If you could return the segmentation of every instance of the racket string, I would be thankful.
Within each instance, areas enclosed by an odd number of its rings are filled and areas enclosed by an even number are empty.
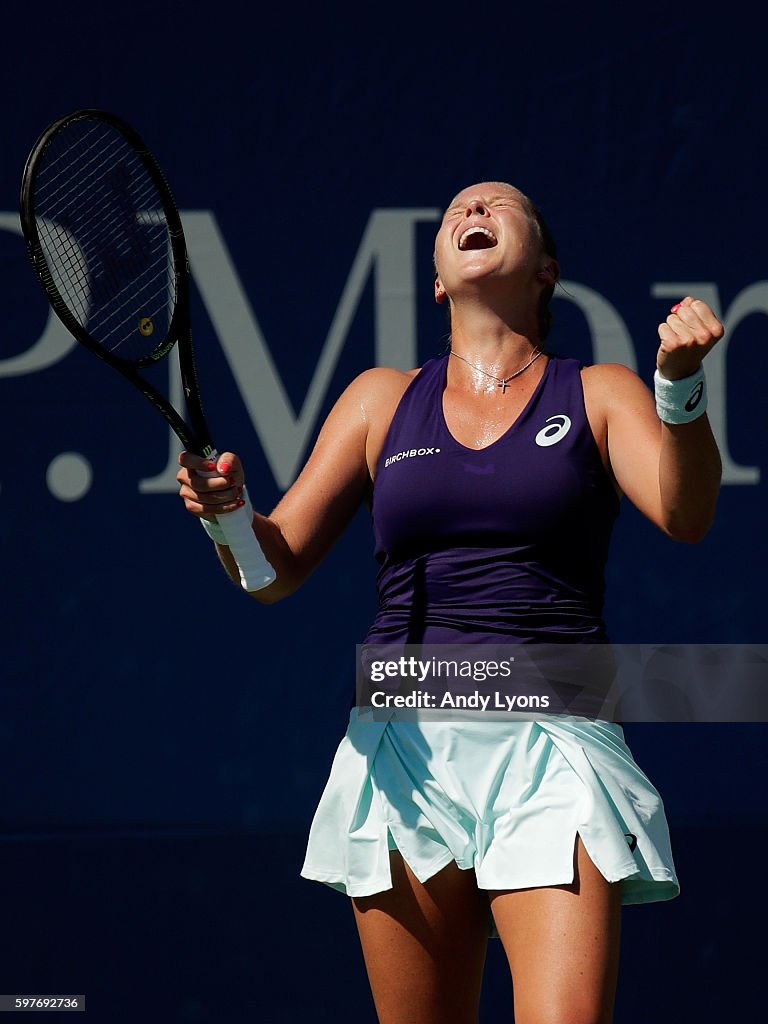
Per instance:
[[[175,280],[165,280],[147,294],[145,285],[155,280],[157,268],[162,270],[165,278],[168,266],[168,256],[161,254],[139,274],[121,287],[112,297],[109,304],[93,309],[90,297],[90,282],[87,261],[83,260],[77,247],[66,239],[63,248],[56,237],[56,244],[51,244],[51,236],[42,225],[41,236],[44,247],[50,251],[56,248],[57,260],[61,262],[62,253],[68,257],[67,274],[67,284],[59,278],[56,282],[60,291],[66,292],[66,297],[76,312],[78,320],[91,332],[96,333],[101,344],[113,351],[123,344],[127,338],[121,336],[115,345],[107,344],[110,339],[127,324],[133,333],[136,319],[134,312],[136,289],[141,291],[143,309],[156,319],[158,311],[164,311],[175,300]],[[71,286],[73,281],[78,287],[74,290]],[[114,320],[113,326],[107,326]]]
[[[112,335],[129,319],[129,315],[122,315],[128,306],[128,314],[132,313],[130,306],[134,298],[133,292],[137,286],[142,288],[142,278],[152,274],[154,267],[158,265],[167,265],[167,259],[160,257],[135,279],[121,289],[114,298],[124,296],[123,301],[116,305],[114,301],[106,308],[93,314],[90,309],[90,304],[87,300],[88,281],[87,268],[79,270],[84,264],[78,259],[77,252],[70,242],[71,267],[79,271],[76,282],[81,285],[79,292],[67,289],[68,296],[72,301],[84,326],[87,324],[90,330],[98,329],[102,344]],[[175,288],[165,283],[157,288],[148,296],[144,296],[145,304],[153,308],[152,299],[156,296],[164,296],[166,301],[175,295]],[[109,330],[102,330],[110,320],[119,317],[117,324]],[[112,351],[118,346],[107,346]],[[102,318],[98,319],[101,311]]]
[[[176,277],[169,231],[156,185],[136,151],[117,129],[99,122],[92,124],[86,120],[70,123],[49,145],[36,177],[36,215],[40,241],[52,280],[71,313],[99,345],[135,361],[145,359],[162,344],[168,333],[176,301]]]
[[[78,158],[77,178],[73,181],[72,174],[74,166],[62,164],[65,156],[71,159],[79,147],[75,143],[55,161],[63,166],[47,181],[41,182],[37,188],[36,198],[39,205],[43,202],[64,204],[74,196],[78,196],[91,186],[92,180],[98,172],[103,172],[106,161],[120,150],[120,139],[116,138],[107,148],[93,154],[93,160],[87,161]],[[46,191],[55,184],[58,179],[62,182],[61,186],[46,195]],[[89,163],[94,167],[90,172],[86,170]],[[135,155],[131,153],[128,159],[135,159]]]

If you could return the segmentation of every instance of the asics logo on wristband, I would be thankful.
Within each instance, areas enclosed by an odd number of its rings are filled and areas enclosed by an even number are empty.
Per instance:
[[[548,425],[541,429],[535,436],[535,443],[541,447],[548,447],[554,445],[564,438],[571,428],[571,420],[566,414],[558,414],[547,418],[546,422]]]
[[[704,386],[704,382],[700,380],[692,391],[683,408],[688,412],[693,412],[700,402],[703,394]]]

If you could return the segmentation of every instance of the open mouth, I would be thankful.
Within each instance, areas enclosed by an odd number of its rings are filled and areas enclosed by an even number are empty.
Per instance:
[[[496,236],[487,228],[479,226],[471,226],[459,236],[458,247],[460,251],[465,251],[486,249],[494,247],[498,244]]]

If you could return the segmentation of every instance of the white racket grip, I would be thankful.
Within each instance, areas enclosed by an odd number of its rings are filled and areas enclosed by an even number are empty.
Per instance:
[[[216,517],[216,521],[223,533],[228,546],[239,570],[241,585],[246,592],[255,592],[271,584],[276,578],[275,570],[268,561],[253,531],[252,524],[253,513],[249,501],[244,506],[231,512]]]
[[[252,528],[253,510],[245,488],[243,488],[244,506],[215,518],[215,522],[224,534],[224,542],[229,548],[239,570],[241,586],[248,592],[254,592],[269,586],[276,578],[276,572],[266,558]],[[208,472],[198,470],[201,476],[213,477],[219,475],[216,471]],[[218,459],[218,453],[214,450],[208,457],[213,460]],[[201,520],[203,527],[205,522]]]

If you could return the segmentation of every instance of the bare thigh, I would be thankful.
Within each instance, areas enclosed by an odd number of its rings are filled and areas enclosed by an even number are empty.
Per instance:
[[[513,979],[516,1024],[611,1024],[619,960],[621,891],[617,883],[608,883],[591,861],[581,841],[576,838],[574,882],[568,885],[490,893],[492,912],[509,961]]]
[[[368,897],[353,899],[354,911],[371,988],[380,1024],[472,1024],[476,1023],[489,926],[488,895],[477,888],[474,871],[462,871],[454,862],[421,885],[398,852],[390,852],[393,889]]]

